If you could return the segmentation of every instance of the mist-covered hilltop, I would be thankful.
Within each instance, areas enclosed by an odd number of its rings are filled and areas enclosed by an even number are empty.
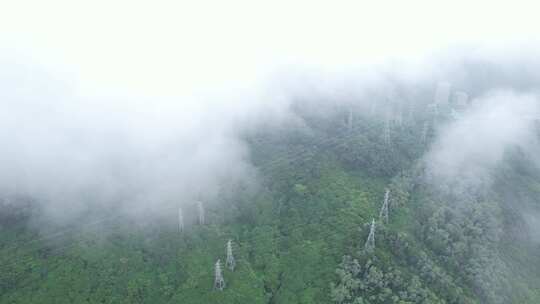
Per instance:
[[[120,111],[95,130],[90,122],[111,109],[88,112],[60,108],[76,117],[59,120],[63,113],[42,103],[50,115],[35,123],[27,107],[14,105],[9,116],[28,121],[13,137],[17,123],[5,119],[0,137],[7,144],[0,160],[7,170],[1,173],[0,228],[0,303],[456,303],[537,303],[540,299],[540,197],[538,72],[517,62],[495,64],[479,60],[468,62],[417,78],[405,78],[386,73],[328,84],[324,77],[287,77],[282,95],[277,93],[254,112],[227,108],[191,109],[180,116],[177,108],[156,108],[154,112],[132,110]],[[12,100],[33,101],[11,93]]]

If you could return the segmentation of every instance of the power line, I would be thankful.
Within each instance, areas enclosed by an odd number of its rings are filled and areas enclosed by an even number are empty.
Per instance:
[[[303,154],[309,151],[308,146],[304,150],[300,151],[291,152],[285,153],[285,155],[278,158],[263,165],[260,169],[262,171],[270,170],[277,167],[277,166],[286,161],[291,161],[296,160],[303,156]],[[358,135],[355,133],[345,133],[345,135],[341,137],[337,137],[320,140],[315,144],[319,144],[319,148],[329,145],[337,143],[341,141]],[[27,247],[28,243],[38,242],[46,239],[59,237],[73,230],[74,229],[66,229],[66,230],[44,237],[30,241],[26,244],[18,247],[18,248]],[[87,225],[95,225],[101,223],[119,218],[121,216],[114,216],[107,218],[97,220]],[[201,214],[199,206],[199,222],[204,221],[204,209]],[[291,156],[287,156],[288,153]]]
[[[302,223],[295,225],[287,224],[287,232],[291,234],[299,231],[308,226],[313,225],[321,225],[317,223]],[[73,243],[67,244],[63,246],[54,248],[50,253],[60,252],[64,249],[68,249],[69,248],[77,245],[79,240]],[[6,264],[1,265],[0,269],[4,269],[10,266],[16,265],[21,263],[26,260],[30,261],[35,258],[29,255],[25,260],[18,260],[12,263]],[[169,236],[160,241],[177,240],[179,235],[171,230],[171,231],[168,232]],[[288,239],[291,235],[278,235],[271,238],[278,242]],[[249,237],[243,241],[247,242],[257,241],[267,236],[262,236],[258,237]],[[330,231],[335,231],[337,232],[329,233],[327,232],[322,235],[327,237],[339,234],[336,230],[332,229]],[[81,235],[89,231],[80,231],[79,234]],[[280,230],[278,225],[278,234],[283,231]],[[209,244],[207,244],[206,248],[209,249]]]
[[[292,154],[291,157],[286,155],[278,158],[274,160],[269,163],[263,165],[260,169],[260,171],[266,171],[276,167],[280,164],[286,161],[298,160],[303,154],[309,151],[309,147],[301,151],[289,152],[285,154]],[[27,247],[27,246],[32,243],[43,241],[60,237],[76,229],[72,228],[66,228],[61,231],[42,237],[29,241],[25,244],[18,247]],[[319,145],[324,144],[331,144],[336,143],[341,140],[349,138],[354,136],[358,134],[346,134],[345,136],[341,137],[325,139],[318,142]],[[117,219],[122,216],[120,215],[118,216],[112,216],[104,218],[98,219],[92,222],[84,225],[87,226],[93,226],[105,222]],[[198,204],[199,218],[199,223],[204,223],[204,209]],[[15,246],[5,248],[1,248],[1,250],[6,250],[17,249],[19,248],[14,248]]]

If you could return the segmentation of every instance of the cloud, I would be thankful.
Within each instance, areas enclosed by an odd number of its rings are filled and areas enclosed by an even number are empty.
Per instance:
[[[535,123],[540,116],[540,105],[536,95],[508,90],[494,90],[472,101],[473,106],[463,114],[463,116],[441,127],[436,140],[425,158],[428,165],[428,178],[434,185],[448,187],[448,191],[458,193],[471,189],[477,189],[490,183],[493,171],[503,158],[505,151],[511,147],[519,147],[533,156],[538,150],[538,144]]]
[[[533,17],[534,11],[518,5],[511,5],[526,14],[509,14],[509,8],[489,3],[490,15],[484,15],[482,26],[470,31],[470,25],[478,25],[477,16],[486,9],[482,4],[450,5],[440,6],[417,1],[404,4],[347,2],[329,5],[310,1],[295,2],[279,1],[263,5],[249,1],[234,1],[222,4],[206,1],[185,2],[165,1],[149,4],[130,1],[97,1],[90,4],[59,0],[44,4],[39,1],[10,2],[0,9],[0,45],[12,54],[0,53],[0,130],[1,154],[0,191],[7,193],[26,193],[46,201],[56,213],[77,212],[86,208],[88,201],[116,205],[122,201],[129,207],[192,199],[201,191],[215,197],[223,181],[240,181],[253,178],[248,149],[239,135],[263,124],[275,124],[297,118],[289,111],[290,98],[299,96],[324,113],[312,99],[370,100],[374,91],[379,99],[384,100],[388,74],[400,85],[426,86],[426,80],[438,75],[438,70],[425,57],[437,50],[473,42],[485,47],[502,44],[507,52],[507,42],[529,37],[535,30],[524,17],[502,24],[501,19],[519,15]],[[299,82],[287,87],[291,70],[304,69]],[[420,11],[425,12],[420,18],[409,18]],[[306,85],[306,78],[316,79]]]
[[[211,96],[175,98],[92,98],[77,96],[69,82],[56,79],[36,64],[21,65],[4,63],[0,71],[0,99],[2,110],[0,114],[0,168],[0,192],[2,196],[23,195],[32,197],[43,206],[45,212],[59,219],[66,219],[92,208],[104,208],[112,212],[142,209],[155,209],[192,203],[195,199],[214,200],[226,187],[240,183],[253,183],[256,177],[250,162],[249,151],[240,136],[249,125],[272,121],[272,116],[285,111],[286,103],[265,104],[264,98],[243,92],[241,96],[250,102],[235,100],[232,94],[219,100]]]

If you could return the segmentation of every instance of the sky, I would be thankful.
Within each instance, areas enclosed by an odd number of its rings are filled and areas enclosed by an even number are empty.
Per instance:
[[[129,1],[125,0],[100,1],[30,1],[0,1],[0,47],[23,63],[30,61],[43,66],[54,76],[71,82],[76,93],[83,96],[186,96],[244,89],[258,85],[277,70],[290,66],[304,66],[326,70],[347,70],[355,66],[401,60],[417,61],[432,53],[449,48],[468,48],[506,53],[510,51],[526,52],[522,44],[529,45],[540,36],[534,2],[511,1],[335,1]]]

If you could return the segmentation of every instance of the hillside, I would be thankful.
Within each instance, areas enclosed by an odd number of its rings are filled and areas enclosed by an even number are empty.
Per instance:
[[[434,186],[426,156],[439,135],[440,127],[457,119],[449,108],[431,113],[425,101],[411,110],[412,115],[381,120],[382,115],[361,115],[365,109],[343,106],[294,110],[304,123],[265,128],[244,135],[256,174],[256,185],[237,185],[213,201],[204,201],[205,213],[204,225],[198,224],[196,202],[184,203],[185,228],[179,233],[177,209],[173,206],[144,221],[102,210],[84,213],[75,223],[52,225],[39,218],[39,198],[17,197],[3,198],[0,219],[0,303],[202,303],[267,303],[271,304],[322,303],[540,303],[540,246],[526,221],[524,210],[540,211],[540,172],[528,155],[518,147],[510,146],[504,150],[504,157],[490,173],[491,181],[480,186],[472,186],[461,179]],[[223,269],[224,291],[213,290],[215,265],[219,258]],[[236,266],[233,272],[225,266],[227,240],[231,240]],[[367,244],[371,220],[375,220],[374,249]],[[387,190],[388,194],[388,222],[380,215]]]

